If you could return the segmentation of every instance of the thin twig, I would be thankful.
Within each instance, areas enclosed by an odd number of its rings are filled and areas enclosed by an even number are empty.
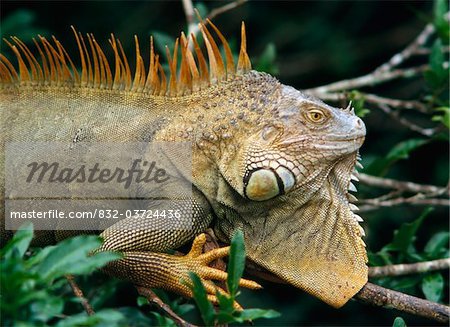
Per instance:
[[[209,19],[211,20],[220,15],[226,12],[236,8],[248,1],[246,0],[237,0],[220,7],[216,8],[212,10],[208,16]]]
[[[320,98],[324,94],[332,92],[337,92],[360,88],[363,87],[372,86],[389,81],[399,78],[408,78],[416,76],[421,73],[428,69],[429,69],[429,65],[422,65],[420,66],[403,69],[398,69],[390,71],[374,73],[374,72],[358,77],[352,79],[344,80],[332,83],[322,86],[305,90],[305,92],[316,96]]]
[[[399,66],[409,58],[417,53],[417,50],[425,44],[431,35],[434,33],[435,29],[432,24],[427,24],[421,33],[417,36],[413,42],[412,42],[405,48],[400,52],[396,54],[387,62],[378,67],[374,72],[382,72],[391,70],[395,67]]]
[[[384,288],[380,286],[371,283],[367,283],[355,296],[355,298],[363,302],[371,305],[385,307],[383,308],[393,309],[434,320],[439,322],[449,324],[450,307],[422,299],[399,292]]]
[[[92,307],[88,301],[84,296],[83,292],[82,291],[79,287],[74,278],[72,275],[65,275],[65,276],[75,295],[80,301],[83,307],[87,314],[88,315],[94,315],[95,313]]]
[[[415,124],[404,118],[399,116],[399,111],[395,111],[390,108],[387,104],[382,103],[378,103],[378,107],[384,112],[397,121],[401,124],[408,128],[425,136],[430,137],[434,135],[438,129],[434,128],[422,128],[422,127]]]
[[[416,263],[410,264],[401,264],[391,265],[376,267],[369,267],[369,278],[376,278],[390,276],[400,276],[404,275],[421,273],[426,272],[438,270],[450,269],[450,259],[442,259]]]
[[[359,92],[359,98],[363,98],[366,102],[377,104],[381,103],[400,109],[414,109],[422,113],[426,114],[430,113],[426,105],[420,101],[396,99],[379,96],[375,94]],[[338,93],[329,93],[321,94],[320,96],[322,100],[334,101],[336,102],[346,100],[348,99],[348,93],[342,92]]]
[[[448,189],[447,187],[442,187],[433,185],[429,185],[421,184],[405,181],[401,181],[393,179],[373,176],[364,173],[360,173],[359,178],[360,182],[370,186],[380,187],[381,188],[394,189],[416,193],[422,192],[427,193],[441,194],[445,193]]]
[[[165,303],[150,289],[146,287],[136,286],[136,288],[139,294],[147,299],[151,303],[156,306],[178,325],[176,326],[185,327],[195,327],[197,326],[187,322],[180,317]]]
[[[425,48],[421,48],[416,50],[416,55],[429,55],[431,53],[431,49]],[[449,53],[450,51],[450,47],[446,46],[443,46],[441,49],[442,52],[445,53]]]
[[[183,0],[183,6],[188,23],[189,28],[188,33],[196,36],[200,30],[199,25],[195,23],[194,19],[192,19],[192,25],[189,17],[193,17],[194,11],[192,3],[192,0]],[[236,0],[223,6],[213,9],[205,18],[212,20],[220,15],[236,8],[248,1],[249,0]],[[191,11],[192,8],[192,13]]]
[[[395,99],[383,97],[373,94],[366,93],[362,93],[362,97],[363,97],[365,101],[376,104],[381,103],[388,105],[395,108],[404,109],[414,109],[420,112],[425,114],[429,113],[427,106],[419,101]]]
[[[449,307],[412,296],[403,293],[388,289],[382,287],[371,283],[367,283],[354,297],[355,299],[374,306],[380,306],[385,308],[394,309],[431,319],[448,324],[450,311]],[[250,268],[251,274],[272,282],[283,284],[287,282],[269,272],[251,261],[246,263],[246,269]]]
[[[186,19],[188,26],[188,36],[196,29],[197,25],[195,22],[195,16],[194,7],[192,1],[193,0],[182,0],[183,7],[186,18]]]
[[[450,207],[450,200],[446,199],[434,198],[422,198],[417,196],[407,198],[401,197],[389,200],[383,201],[379,201],[378,198],[361,200],[360,199],[359,203],[363,204],[358,207],[361,212],[366,212],[378,209],[381,207],[388,207],[397,206],[402,204],[417,205],[424,206],[422,205],[439,206],[445,206]]]

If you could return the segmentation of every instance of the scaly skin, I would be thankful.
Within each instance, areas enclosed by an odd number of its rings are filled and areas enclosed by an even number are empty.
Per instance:
[[[93,84],[88,86],[76,82],[56,85],[23,81],[24,69],[20,73],[22,80],[13,79],[11,69],[0,66],[0,111],[2,115],[1,163],[2,195],[4,191],[4,145],[10,141],[56,141],[75,142],[192,141],[192,178],[163,190],[167,197],[182,197],[194,188],[189,199],[193,205],[193,216],[180,217],[180,221],[193,219],[192,229],[166,230],[163,220],[140,221],[125,219],[101,233],[105,240],[101,250],[116,250],[124,253],[124,258],[108,265],[109,274],[128,279],[139,285],[165,288],[190,297],[190,291],[180,280],[188,280],[187,271],[197,272],[203,279],[211,300],[215,301],[215,287],[210,280],[225,280],[226,273],[207,267],[209,262],[228,253],[228,249],[217,249],[202,255],[200,250],[204,240],[203,231],[211,225],[221,242],[229,243],[234,232],[239,229],[243,232],[248,258],[294,286],[302,289],[335,307],[342,306],[367,283],[367,258],[362,237],[363,232],[350,208],[348,190],[358,151],[364,140],[366,126],[351,110],[334,108],[280,83],[269,75],[249,70],[243,50],[236,74],[228,72],[225,78],[218,67],[210,72],[220,81],[203,88],[200,82],[184,95],[170,96],[150,94],[134,89],[117,90],[110,88],[100,89]],[[163,253],[181,246],[197,236],[191,252],[183,257]],[[44,240],[57,240],[64,236],[46,233],[39,235]],[[242,279],[241,286],[259,288],[258,284]],[[183,164],[172,157],[174,165],[182,170]],[[122,228],[139,224],[139,233],[130,228]]]

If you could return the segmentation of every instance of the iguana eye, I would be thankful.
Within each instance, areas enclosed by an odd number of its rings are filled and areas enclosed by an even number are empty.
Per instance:
[[[309,120],[314,123],[321,123],[325,121],[326,117],[324,113],[320,110],[316,109],[311,109],[306,115]]]
[[[250,171],[244,179],[244,192],[247,198],[256,201],[262,201],[270,199],[278,195],[282,195],[291,189],[295,183],[295,178],[291,171],[284,167],[282,165],[276,169],[268,169],[264,168]]]

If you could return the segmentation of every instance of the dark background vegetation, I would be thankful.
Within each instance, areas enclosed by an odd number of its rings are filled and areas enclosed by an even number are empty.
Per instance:
[[[418,35],[432,15],[432,1],[256,1],[247,3],[218,17],[214,22],[230,40],[235,52],[239,43],[240,21],[246,21],[249,53],[255,66],[275,74],[281,82],[300,89],[308,88],[368,73],[402,49]],[[176,37],[182,30],[186,31],[186,19],[180,1],[1,1],[1,37],[16,35],[27,43],[37,34],[48,36],[55,35],[64,45],[69,53],[75,54],[75,42],[68,26],[73,25],[81,32],[93,32],[101,45],[108,49],[107,40],[111,32],[120,38],[128,54],[134,54],[133,35],[137,33],[143,45],[151,33],[160,39],[160,46]],[[244,291],[239,302],[246,307],[272,308],[282,313],[281,317],[273,320],[258,320],[256,325],[392,325],[395,316],[402,316],[408,325],[430,325],[430,321],[380,308],[373,308],[351,300],[344,308],[337,310],[302,292],[289,286],[264,283],[264,290],[257,292]],[[441,138],[429,142],[409,154],[410,159],[399,161],[385,169],[380,175],[401,180],[444,186],[448,180],[449,154],[448,141]],[[361,151],[364,166],[369,166],[373,160],[384,157],[399,142],[421,136],[397,124],[379,110],[372,108],[370,113],[364,118],[368,131],[367,141]],[[404,206],[364,213],[368,251],[376,252],[392,240],[393,232],[403,223],[417,220],[424,207]],[[85,292],[104,307],[135,306],[137,295],[132,286],[123,282],[112,281],[99,274],[79,280]],[[436,232],[448,231],[448,208],[438,206],[426,219],[417,232],[416,248],[420,250]],[[423,80],[395,82],[387,83],[370,91],[396,98],[418,99],[426,95]],[[398,289],[422,297],[419,276],[415,279],[397,283]],[[199,5],[210,10],[225,3],[208,1]],[[361,187],[360,198],[377,195],[367,187]],[[444,297],[441,301],[448,302],[448,276],[444,275]],[[2,53],[10,53],[2,42]],[[195,319],[195,315],[191,312],[187,319]]]

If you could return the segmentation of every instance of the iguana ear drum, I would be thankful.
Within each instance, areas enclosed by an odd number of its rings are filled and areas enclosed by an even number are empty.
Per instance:
[[[276,170],[271,168],[260,168],[248,172],[244,178],[244,194],[248,199],[256,201],[262,201],[270,199],[278,195],[282,195],[291,189],[295,183],[295,178],[291,171],[281,165]]]

